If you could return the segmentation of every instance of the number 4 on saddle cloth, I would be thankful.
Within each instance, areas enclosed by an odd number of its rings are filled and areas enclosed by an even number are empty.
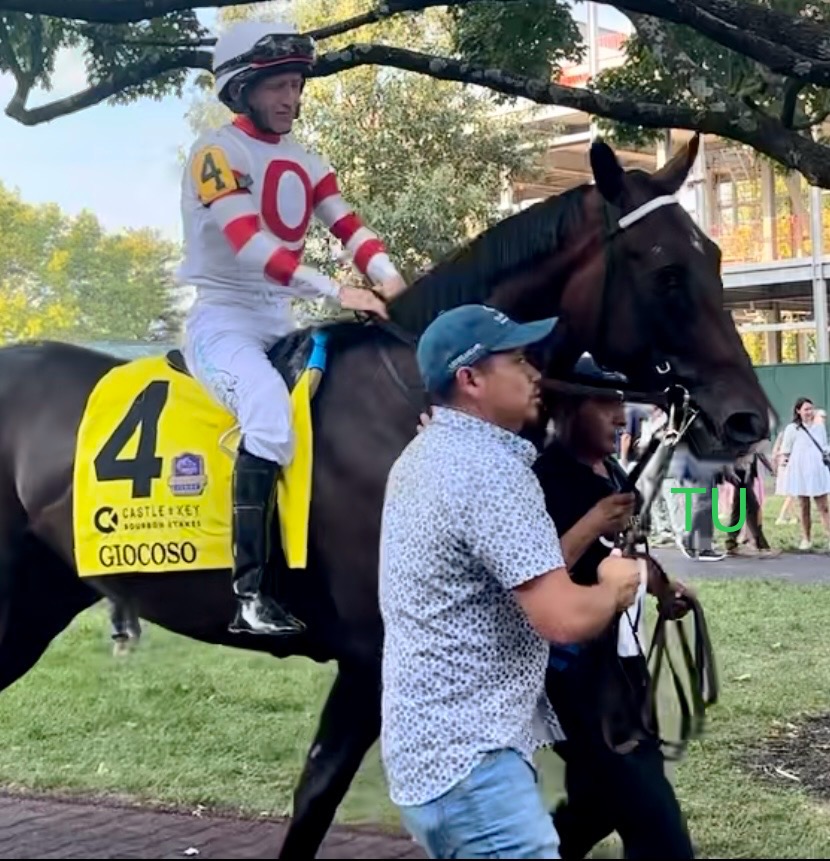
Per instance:
[[[190,375],[178,350],[165,356],[137,359],[115,367],[98,382],[87,403],[77,437],[73,482],[74,553],[79,577],[233,569],[232,536],[232,479],[239,438],[237,420]],[[282,547],[289,568],[306,567],[313,456],[311,402],[326,366],[326,330],[303,330],[281,339],[269,355],[291,392],[296,451],[292,462],[280,475],[276,487]]]

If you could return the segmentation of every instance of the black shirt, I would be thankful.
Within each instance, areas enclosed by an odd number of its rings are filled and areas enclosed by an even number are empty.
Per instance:
[[[589,466],[579,461],[558,441],[554,440],[544,450],[534,464],[534,470],[543,489],[547,509],[560,537],[570,529],[600,500],[614,493],[635,491],[626,473],[615,459],[609,456],[604,461],[609,475],[608,479],[599,475]],[[574,581],[582,585],[592,585],[598,582],[597,572],[600,562],[610,554],[611,549],[596,539],[569,570]],[[586,646],[577,644],[566,645],[551,643],[549,665],[554,670],[565,669]]]
[[[627,474],[613,457],[607,457],[604,462],[610,478],[598,475],[587,465],[577,460],[558,440],[553,440],[535,462],[534,468],[543,490],[547,509],[560,537],[570,529],[596,504],[605,497],[615,493],[634,491]],[[611,549],[596,539],[570,569],[574,581],[584,585],[597,583],[597,570],[601,561],[610,554]]]

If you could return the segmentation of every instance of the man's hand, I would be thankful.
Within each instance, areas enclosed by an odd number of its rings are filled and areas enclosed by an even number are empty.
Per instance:
[[[635,493],[619,493],[610,495],[602,499],[591,509],[590,514],[598,535],[607,535],[620,532],[626,528],[634,512],[635,500]]]
[[[696,597],[692,589],[679,581],[670,581],[670,593],[673,598],[669,612],[669,618],[673,620],[681,620],[687,615],[691,608],[691,603],[687,600],[687,596],[692,597]]]
[[[374,288],[382,295],[386,302],[388,302],[407,289],[408,286],[400,274],[396,275],[386,279]]]
[[[602,560],[598,568],[598,578],[601,585],[613,591],[618,612],[622,612],[633,604],[640,584],[640,573],[638,560],[630,558],[624,558],[616,552]]]
[[[340,289],[339,297],[341,306],[345,309],[373,313],[388,321],[388,312],[385,304],[382,299],[369,290],[343,285]]]
[[[685,617],[691,608],[691,604],[686,596],[696,598],[692,589],[679,581],[669,579],[661,567],[650,555],[646,559],[648,578],[648,591],[659,600],[668,604],[668,619],[679,620]]]

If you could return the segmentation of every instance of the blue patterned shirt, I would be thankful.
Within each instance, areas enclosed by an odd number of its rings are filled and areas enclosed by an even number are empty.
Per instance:
[[[564,737],[545,693],[544,684],[549,645],[531,626],[511,589],[564,564],[554,524],[546,510],[542,490],[532,468],[537,453],[533,445],[512,432],[454,409],[435,407],[431,424],[409,444],[390,471],[383,511],[380,556],[380,603],[385,629],[383,672],[381,748],[391,799],[398,805],[415,805],[431,801],[465,778],[489,750],[514,749],[532,764],[532,755],[539,746]]]

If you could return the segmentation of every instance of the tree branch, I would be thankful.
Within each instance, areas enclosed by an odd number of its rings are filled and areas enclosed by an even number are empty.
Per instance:
[[[657,104],[555,84],[546,79],[533,79],[500,70],[483,68],[456,60],[383,45],[353,44],[321,55],[312,75],[320,78],[365,65],[389,66],[439,79],[476,85],[513,97],[527,99],[538,104],[558,105],[615,121],[659,129],[671,128],[686,129],[714,135],[744,143],[768,155],[783,165],[800,172],[809,182],[830,189],[830,149],[799,133],[785,128],[777,119],[744,111],[738,113],[728,105],[716,102],[703,108]],[[18,91],[6,109],[8,115],[26,125],[36,125],[96,104],[130,87],[138,86],[159,75],[182,69],[211,69],[212,54],[202,51],[179,51],[152,62],[143,63],[119,72],[72,96],[30,110],[25,107],[26,92]]]
[[[366,25],[379,22],[389,17],[408,12],[420,11],[437,6],[462,6],[469,2],[475,2],[475,0],[389,0],[385,3],[381,2],[374,8],[351,18],[312,30],[306,34],[317,40],[321,40],[346,33]],[[506,3],[513,2],[513,0],[502,0]]]
[[[267,0],[133,0],[0,0],[0,11],[7,11],[86,21],[90,23],[113,24],[133,23],[166,15],[171,13],[206,8],[219,8],[246,5],[250,3],[261,3]]]
[[[79,111],[99,103],[131,87],[139,85],[171,71],[192,68],[211,69],[211,54],[207,52],[188,51],[172,54],[152,62],[143,63],[111,75],[99,82],[73,95],[30,109],[25,106],[28,90],[21,92],[20,86],[4,111],[10,117],[27,126],[32,126],[51,121],[59,117]]]
[[[824,122],[830,115],[830,109],[825,109],[802,121],[793,123],[792,129],[797,132],[802,132],[810,130]]]
[[[798,96],[807,84],[797,79],[789,79],[786,83],[784,87],[781,112],[781,122],[787,128],[793,128]]]
[[[455,5],[460,6],[476,0],[394,0],[360,14],[307,32],[309,36],[319,41],[349,32],[364,26],[379,22],[392,16],[408,12],[421,11],[427,8],[443,5]],[[94,32],[94,27],[89,26],[89,35],[110,43],[151,47],[163,47],[175,49],[194,49],[215,45],[216,37],[204,37],[197,40],[176,40],[104,37]],[[5,0],[0,0],[1,10]],[[514,2],[514,0],[503,0],[503,2]]]
[[[756,3],[749,3],[743,0],[634,0],[607,0],[611,5],[623,12],[638,12],[690,27],[713,41],[756,61],[785,77],[793,77],[822,86],[830,86],[830,54],[825,25],[806,19],[792,16]],[[792,42],[785,34],[798,34],[794,42],[800,46],[799,52],[787,46]],[[768,33],[776,33],[776,39],[766,38]]]
[[[528,99],[539,104],[549,104],[570,108],[608,119],[653,128],[680,128],[731,139],[748,145],[804,175],[808,182],[830,189],[830,149],[782,126],[779,121],[764,115],[732,112],[725,104],[696,108],[633,101],[617,96],[554,84],[542,79],[531,79],[504,71],[477,67],[455,60],[392,47],[367,44],[355,44],[322,56],[314,72],[314,76],[328,76],[350,68],[366,65],[390,66],[442,79],[477,85],[510,96]]]
[[[673,84],[685,87],[695,98],[708,105],[715,103],[726,106],[728,110],[749,120],[755,113],[768,117],[772,115],[748,93],[738,98],[712,79],[704,67],[690,56],[664,20],[630,11],[628,16],[635,28],[639,37],[662,64],[672,75]],[[793,78],[783,79],[764,67],[753,63],[760,79],[772,88],[784,90],[781,122],[787,128],[792,128],[799,93],[807,86],[805,82]]]
[[[716,42],[753,59],[784,76],[798,78],[822,86],[830,86],[830,46],[825,36],[826,25],[802,16],[794,16],[748,0],[606,0],[609,4],[624,12],[636,12],[687,25]],[[244,5],[250,0],[0,0],[0,11],[11,11],[108,24],[123,24],[156,18],[175,12],[205,8],[220,8]],[[472,0],[387,0],[374,11],[320,30],[319,38],[339,34],[401,11],[414,11],[434,5],[456,6]]]
[[[620,97],[595,93],[585,89],[563,86],[544,79],[532,79],[506,71],[478,67],[462,61],[390,46],[358,43],[321,55],[313,71],[311,77],[327,77],[348,69],[368,65],[390,66],[440,79],[476,85],[518,98],[525,98],[540,104],[555,104],[623,121],[659,127],[681,123],[676,127],[693,128],[704,112],[682,107],[672,107],[659,104],[630,102]]]
[[[677,83],[686,88],[695,98],[705,103],[713,96],[718,102],[737,110],[741,109],[740,103],[709,77],[703,67],[689,56],[666,26],[665,22],[652,16],[633,12],[628,15],[639,37],[659,61],[677,77]]]
[[[71,19],[101,24],[118,24],[133,23],[160,17],[172,13],[207,8],[221,8],[268,2],[265,0],[0,0],[0,10]],[[475,0],[381,0],[376,8],[351,19],[318,29],[320,39],[340,34],[403,12],[420,10],[441,5],[458,6]],[[514,0],[502,0],[507,3]]]
[[[800,55],[822,61],[830,61],[830,48],[826,36],[827,23],[807,15],[794,15],[770,5],[742,0],[695,0],[695,4],[712,16],[739,30],[749,30],[772,44],[784,43]],[[811,3],[802,1],[802,10],[807,11]]]

